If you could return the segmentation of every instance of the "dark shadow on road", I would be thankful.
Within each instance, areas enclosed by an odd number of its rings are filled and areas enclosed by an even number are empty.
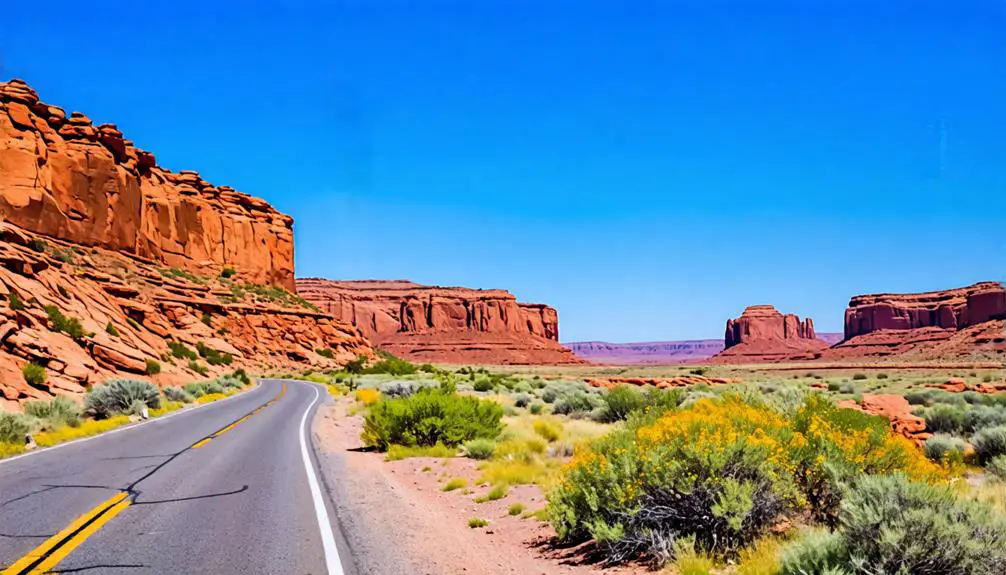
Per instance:
[[[148,565],[138,564],[102,564],[75,568],[61,569],[55,569],[47,571],[47,573],[73,573],[84,572],[94,570],[100,570],[97,572],[104,572],[101,570],[110,569],[145,569],[150,567]]]
[[[74,489],[103,489],[115,491],[119,491],[121,488],[103,485],[79,485],[72,484],[68,485],[43,485],[43,489],[41,489],[4,501],[0,504],[0,508],[22,500],[54,490],[67,488]]]

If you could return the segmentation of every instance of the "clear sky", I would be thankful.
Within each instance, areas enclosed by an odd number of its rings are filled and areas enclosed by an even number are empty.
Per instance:
[[[524,301],[546,302],[559,309],[562,340],[632,341],[722,337],[724,320],[759,302],[813,318],[819,331],[841,331],[844,306],[853,294],[955,287],[986,279],[1006,280],[1006,2],[714,2],[356,0],[348,2],[203,2],[46,2],[44,9],[25,1],[5,6],[0,36],[4,77],[24,77],[46,101],[116,125],[170,169],[195,169],[208,179],[264,198],[295,218],[297,275],[350,279],[411,279],[422,283],[507,288]]]

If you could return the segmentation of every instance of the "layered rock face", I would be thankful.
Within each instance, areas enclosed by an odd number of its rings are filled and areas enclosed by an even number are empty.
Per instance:
[[[816,338],[811,318],[803,320],[793,314],[782,314],[770,305],[757,305],[746,308],[739,318],[727,320],[724,342],[725,350],[712,358],[714,362],[733,363],[794,360],[799,359],[815,359],[820,352],[828,347],[827,343]]]
[[[85,115],[75,112],[68,116],[61,108],[45,104],[32,89],[18,79],[0,85],[0,213],[8,221],[32,231],[79,244],[126,252],[203,274],[218,272],[224,267],[233,267],[244,280],[294,289],[292,217],[281,214],[265,202],[222,186],[213,186],[191,171],[175,173],[157,166],[153,155],[134,146],[113,124],[94,125]]]
[[[845,313],[845,340],[824,354],[827,359],[897,356],[921,359],[956,358],[999,359],[1006,355],[1006,291],[1001,284],[994,282],[981,282],[968,287],[939,291],[910,294],[887,294],[865,295],[853,297]]]
[[[376,344],[392,353],[412,360],[452,363],[523,364],[575,363],[581,361],[572,352],[558,344],[558,318],[556,310],[546,305],[517,302],[514,295],[504,290],[477,290],[468,288],[427,286],[407,281],[335,281],[313,278],[301,278],[297,280],[298,293],[323,311],[356,326]]]
[[[293,295],[278,289],[234,282],[227,279],[174,273],[153,263],[101,248],[87,248],[39,236],[8,223],[0,224],[0,409],[14,409],[25,400],[61,395],[80,396],[87,387],[115,376],[148,377],[160,385],[178,385],[206,377],[200,370],[216,375],[239,367],[270,369],[285,367],[335,367],[362,354],[372,355],[369,343],[355,328],[310,308]],[[181,343],[194,352],[198,347],[232,355],[232,365],[210,365],[207,359],[171,357],[168,342]],[[30,362],[46,368],[45,382],[25,381],[20,370]],[[59,318],[80,322],[79,333],[69,333]],[[153,374],[148,362],[157,362],[161,372]]]
[[[724,342],[721,338],[711,340],[693,340],[627,343],[612,343],[595,341],[589,342],[571,342],[566,344],[574,353],[588,361],[620,365],[671,364],[702,361],[724,350]]]
[[[882,330],[908,330],[929,327],[957,330],[990,321],[1006,319],[1006,291],[1001,284],[993,282],[981,282],[971,286],[949,290],[911,294],[887,294],[853,296],[845,313],[845,335],[846,339]]]

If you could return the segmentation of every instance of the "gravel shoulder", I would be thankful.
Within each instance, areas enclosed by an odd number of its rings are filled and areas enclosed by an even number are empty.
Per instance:
[[[539,487],[526,485],[513,488],[504,499],[475,504],[474,499],[490,488],[473,484],[478,476],[477,462],[463,458],[415,458],[386,462],[383,454],[361,451],[362,416],[349,414],[350,400],[342,399],[319,409],[314,425],[319,461],[332,497],[338,519],[359,575],[438,574],[472,573],[489,575],[518,573],[548,575],[597,573],[618,574],[646,572],[638,568],[602,569],[595,565],[585,564],[572,551],[552,548],[547,544],[553,533],[550,526],[531,517],[510,516],[508,510],[513,503],[522,503],[528,512],[544,508],[544,498]],[[449,478],[467,478],[470,490],[441,491],[444,483]],[[488,519],[488,526],[474,529],[467,525],[470,518]]]

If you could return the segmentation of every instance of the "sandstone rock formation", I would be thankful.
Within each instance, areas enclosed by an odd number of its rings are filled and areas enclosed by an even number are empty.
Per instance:
[[[214,274],[226,266],[234,268],[242,278],[255,283],[277,285],[294,290],[292,218],[275,211],[268,203],[222,186],[212,186],[193,171],[172,172],[157,166],[153,155],[135,146],[112,124],[97,125],[78,111],[68,115],[60,108],[42,103],[36,93],[19,79],[0,84],[0,216],[28,230],[79,244],[126,252],[188,270]]]
[[[546,305],[521,303],[506,290],[478,290],[469,288],[426,286],[407,281],[335,281],[313,278],[298,278],[297,284],[298,293],[323,311],[357,327],[377,345],[393,354],[415,361],[430,362],[489,364],[557,364],[582,362],[572,352],[558,343],[558,318],[556,310]]]
[[[0,409],[15,409],[23,400],[61,395],[80,396],[88,385],[99,383],[112,376],[147,377],[148,361],[158,362],[161,372],[148,377],[161,385],[179,385],[204,377],[185,359],[170,356],[168,342],[180,342],[193,352],[200,346],[233,356],[233,364],[212,366],[205,358],[196,358],[195,366],[215,375],[239,367],[274,369],[292,365],[333,367],[371,351],[368,343],[357,330],[309,307],[293,295],[277,288],[181,273],[138,258],[99,248],[87,248],[37,235],[4,222],[0,226],[0,397]],[[45,382],[27,382],[20,371],[29,362],[46,368]],[[78,321],[82,329],[74,335],[61,328],[54,310],[65,319]],[[321,356],[319,349],[331,350]]]
[[[180,384],[239,367],[270,369],[290,365],[334,367],[361,354],[373,355],[368,341],[354,328],[320,312],[284,288],[294,288],[292,220],[258,199],[207,183],[194,172],[173,173],[157,166],[152,154],[135,147],[113,124],[95,125],[85,116],[42,103],[34,91],[15,79],[0,86],[0,284],[0,409],[16,409],[23,400],[61,395],[80,396],[87,386],[116,375],[149,376],[156,384]],[[183,344],[203,357],[193,359],[170,356],[168,343]],[[24,377],[21,369],[31,362],[46,369],[44,381]],[[208,363],[227,353],[232,365]]]
[[[727,321],[724,341],[726,349],[712,358],[713,363],[736,363],[806,359],[813,359],[819,356],[820,352],[828,347],[827,343],[816,338],[812,319],[801,320],[798,316],[791,314],[782,314],[770,305],[756,305],[746,308],[739,318]]]
[[[840,407],[853,409],[873,415],[885,417],[890,420],[893,431],[922,444],[930,435],[926,430],[926,423],[924,419],[912,413],[912,407],[904,396],[893,394],[863,394],[861,405],[852,400],[843,400],[836,403]]]
[[[911,294],[882,294],[857,296],[852,298],[845,314],[845,340],[827,352],[824,356],[829,359],[884,356],[915,357],[922,359],[973,357],[992,359],[1002,358],[1006,353],[1006,291],[1001,284],[993,282],[981,282],[964,288]]]

